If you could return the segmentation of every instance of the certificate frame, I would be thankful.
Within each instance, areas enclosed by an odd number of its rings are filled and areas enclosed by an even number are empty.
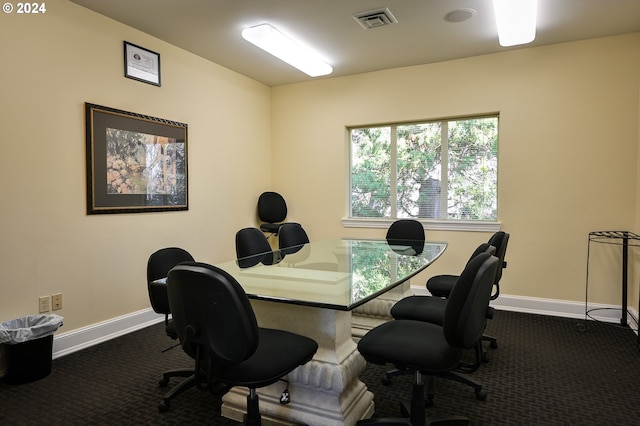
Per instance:
[[[188,210],[188,187],[187,124],[106,107],[85,102],[86,138],[86,172],[87,214],[137,213]]]
[[[128,78],[143,82],[160,87],[161,81],[160,54],[129,42],[123,41],[124,53],[124,76]]]

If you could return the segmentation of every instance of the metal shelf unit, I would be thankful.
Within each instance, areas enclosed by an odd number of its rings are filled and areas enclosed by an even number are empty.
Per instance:
[[[640,235],[627,231],[594,231],[589,233],[587,260],[587,266],[585,290],[585,324],[577,326],[580,331],[585,331],[588,318],[595,320],[590,314],[590,312],[606,308],[597,308],[589,309],[588,304],[589,274],[590,252],[592,243],[608,244],[622,246],[622,272],[621,283],[622,297],[620,326],[628,326],[628,316],[631,315],[638,325],[638,319],[632,316],[628,311],[628,271],[629,247],[640,247]],[[640,332],[638,332],[638,347],[640,350]],[[640,308],[640,299],[639,301],[639,310]]]

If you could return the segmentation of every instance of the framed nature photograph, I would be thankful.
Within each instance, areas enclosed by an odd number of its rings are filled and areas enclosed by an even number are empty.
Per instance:
[[[188,210],[188,195],[187,124],[172,121],[101,106],[85,102],[86,132],[87,214],[131,213]]]
[[[160,58],[160,54],[131,43],[124,41],[124,69],[125,77],[133,79],[161,87]]]

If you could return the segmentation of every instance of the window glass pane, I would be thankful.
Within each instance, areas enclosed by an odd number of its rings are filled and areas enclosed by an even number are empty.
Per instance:
[[[441,122],[404,125],[397,126],[397,218],[439,218],[440,204],[441,164]]]
[[[436,121],[350,129],[351,161],[351,218],[422,218],[427,219],[497,221],[498,115],[461,119]]]
[[[390,183],[391,179],[391,144],[389,127],[374,127],[370,128],[351,129],[350,135],[351,143],[351,217],[390,217],[391,209]]]
[[[497,117],[490,117],[466,120],[449,121],[448,146],[448,202],[447,214],[448,219],[474,220],[497,220],[497,169],[498,121]]]

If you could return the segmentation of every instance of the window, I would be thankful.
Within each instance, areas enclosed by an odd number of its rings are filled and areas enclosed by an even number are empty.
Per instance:
[[[449,221],[497,221],[498,115],[478,117],[354,128],[349,129],[351,155],[350,160],[350,218],[402,218],[433,219]]]

